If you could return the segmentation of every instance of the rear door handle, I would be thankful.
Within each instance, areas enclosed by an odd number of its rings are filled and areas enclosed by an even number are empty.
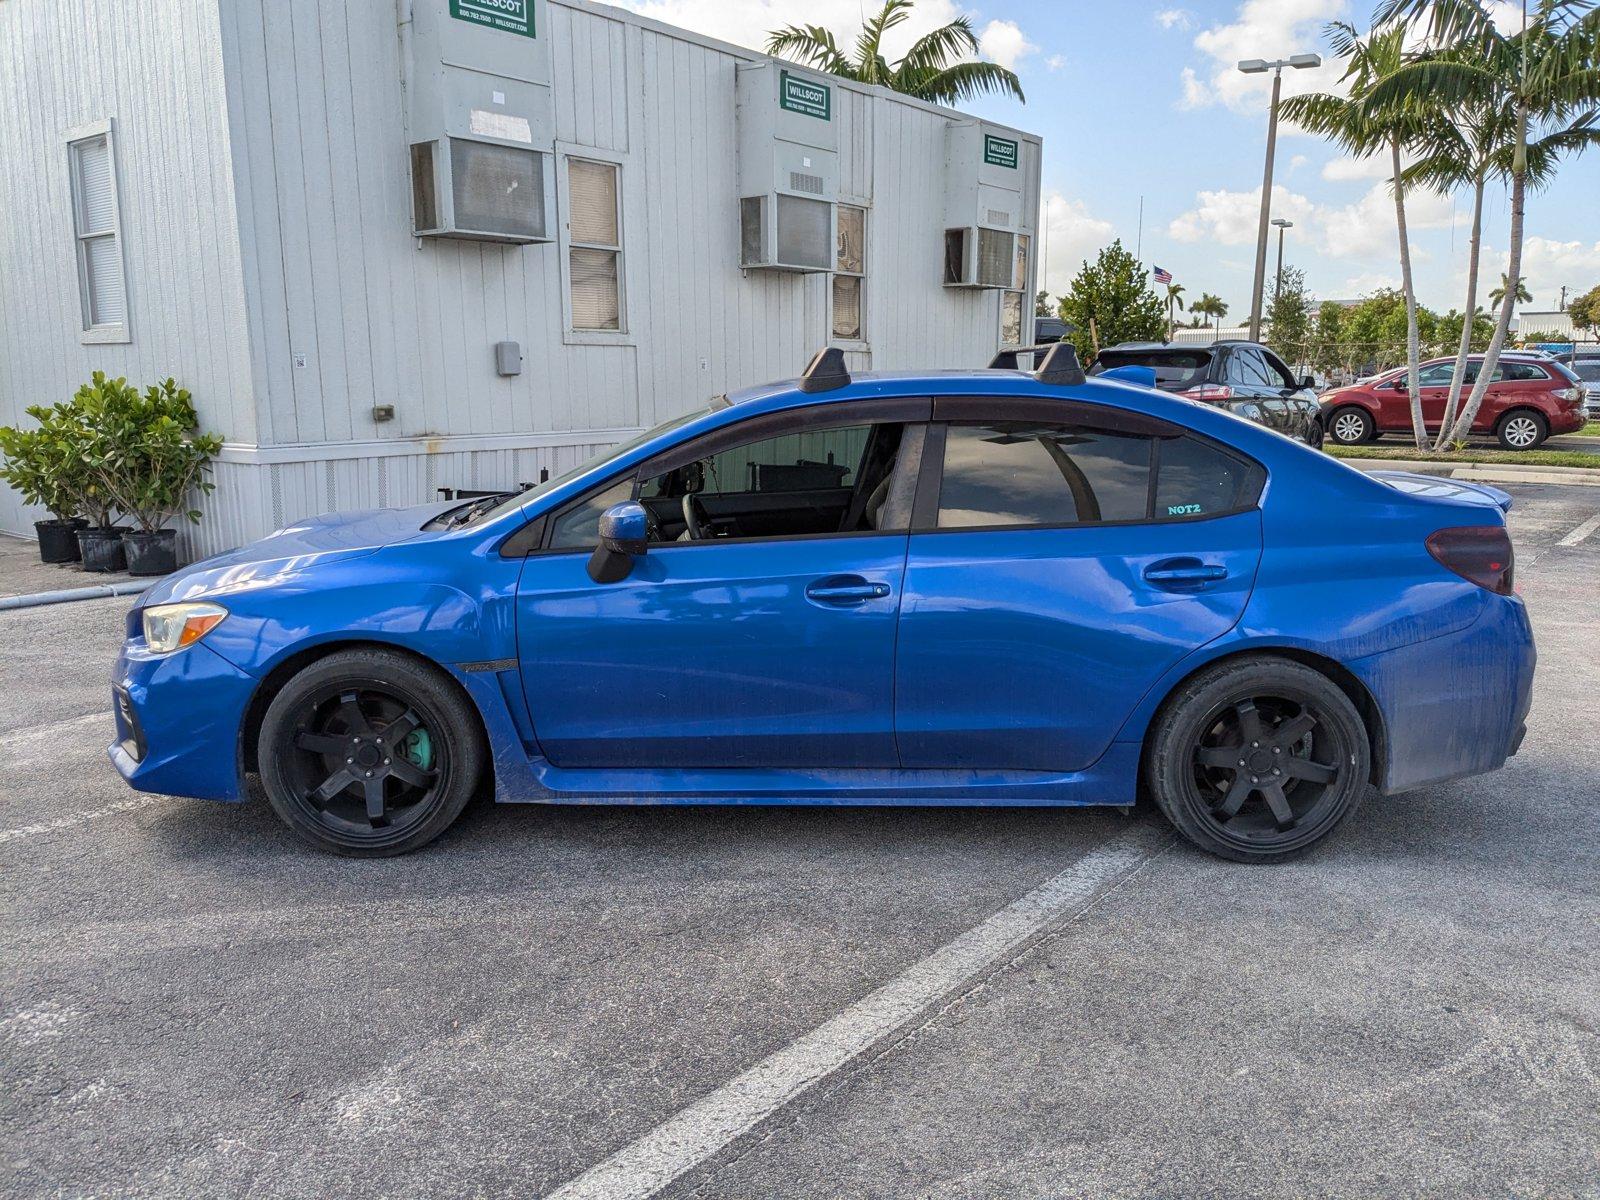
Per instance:
[[[1149,582],[1159,585],[1195,585],[1227,579],[1228,571],[1225,566],[1200,562],[1196,560],[1169,560],[1146,567],[1142,576]]]
[[[823,604],[844,606],[862,603],[869,600],[887,597],[891,590],[888,584],[880,582],[870,582],[858,576],[832,576],[812,582],[804,591],[808,599]]]

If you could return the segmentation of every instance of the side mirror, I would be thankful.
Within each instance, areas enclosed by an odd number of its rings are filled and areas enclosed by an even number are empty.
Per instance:
[[[634,557],[645,555],[648,544],[648,515],[644,507],[636,501],[626,501],[612,506],[601,515],[598,526],[598,544],[588,564],[588,574],[597,583],[619,582],[631,572]]]
[[[1299,384],[1301,388],[1315,391],[1317,386],[1314,377],[1308,374],[1302,377]]]

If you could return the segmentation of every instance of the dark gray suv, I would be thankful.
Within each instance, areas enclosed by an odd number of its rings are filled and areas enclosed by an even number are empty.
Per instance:
[[[1145,366],[1155,370],[1157,388],[1230,409],[1237,414],[1318,448],[1324,439],[1314,382],[1308,377],[1297,380],[1283,360],[1263,344],[1244,341],[1221,341],[1204,346],[1167,343],[1123,343],[1099,351],[1088,370],[1091,376],[1121,366]]]

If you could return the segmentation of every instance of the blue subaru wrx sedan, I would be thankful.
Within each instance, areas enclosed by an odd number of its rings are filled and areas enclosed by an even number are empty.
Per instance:
[[[801,378],[718,399],[533,489],[477,502],[331,515],[305,521],[160,581],[133,609],[115,676],[115,764],[135,789],[225,800],[243,799],[251,772],[289,828],[314,845],[352,855],[392,855],[429,843],[453,822],[483,780],[502,802],[1131,805],[1142,792],[1194,843],[1228,858],[1259,862],[1301,853],[1349,817],[1370,786],[1385,794],[1500,767],[1522,740],[1535,660],[1529,621],[1514,588],[1504,492],[1415,476],[1369,476],[1228,412],[1108,376],[1086,381],[1070,345],[1058,345],[1033,374],[1010,369],[850,377],[837,350],[819,353]]]

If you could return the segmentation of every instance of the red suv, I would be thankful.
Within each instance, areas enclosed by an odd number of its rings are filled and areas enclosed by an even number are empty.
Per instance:
[[[1473,426],[1474,433],[1494,434],[1505,449],[1526,451],[1540,445],[1548,435],[1580,430],[1585,423],[1583,386],[1567,368],[1553,361],[1526,356],[1502,355]],[[1401,367],[1352,385],[1331,390],[1320,398],[1322,422],[1329,438],[1343,445],[1361,444],[1385,433],[1412,433],[1412,425],[1405,369]],[[1442,357],[1421,364],[1419,372],[1421,404],[1427,429],[1437,432],[1442,419],[1455,359]],[[1469,357],[1462,397],[1463,402],[1476,379],[1482,356]]]

